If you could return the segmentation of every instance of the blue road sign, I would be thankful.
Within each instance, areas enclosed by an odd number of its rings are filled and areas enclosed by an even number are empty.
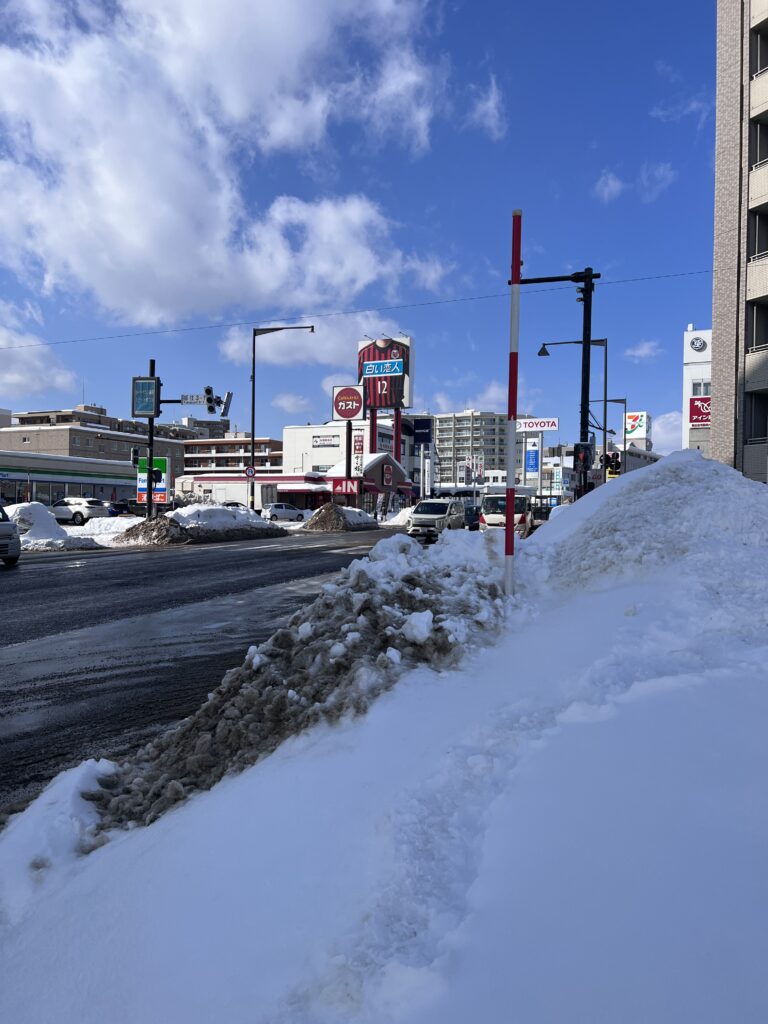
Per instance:
[[[532,473],[537,474],[539,466],[539,449],[527,449],[525,465],[526,473]]]

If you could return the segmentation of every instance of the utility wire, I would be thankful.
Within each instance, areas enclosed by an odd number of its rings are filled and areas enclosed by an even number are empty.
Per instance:
[[[8,346],[1,351],[8,351],[37,347],[49,347],[94,342],[112,341],[204,331],[221,330],[239,327],[252,327],[279,321],[293,321],[314,320],[363,314],[393,312],[402,310],[481,301],[500,298],[508,298],[509,292],[504,292],[376,307],[364,307],[331,312],[300,314],[288,316],[277,316],[263,320],[252,319],[225,323],[209,323],[173,328],[127,332],[115,334],[75,338]],[[701,270],[609,280],[600,280],[599,286],[623,284],[695,276],[714,273],[713,269]],[[569,290],[574,287],[571,283],[552,287],[524,289],[522,295]]]

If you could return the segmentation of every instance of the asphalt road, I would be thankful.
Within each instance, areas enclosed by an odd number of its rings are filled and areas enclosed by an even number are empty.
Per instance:
[[[116,756],[139,746],[157,731],[193,712],[218,684],[226,670],[242,663],[246,648],[267,638],[295,609],[318,594],[320,585],[390,532],[366,531],[346,534],[293,535],[269,540],[171,547],[154,550],[23,555],[16,569],[0,572],[0,817],[26,804],[56,773],[89,757]]]

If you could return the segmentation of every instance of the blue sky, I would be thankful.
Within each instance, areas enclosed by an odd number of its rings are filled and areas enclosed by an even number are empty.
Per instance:
[[[715,3],[647,1],[639,18],[612,0],[588,5],[418,0],[287,0],[279,5],[239,0],[113,0],[14,0],[3,7],[0,58],[0,185],[0,406],[22,409],[70,406],[83,398],[128,416],[131,380],[155,356],[167,398],[212,385],[235,393],[231,417],[241,429],[249,425],[249,329],[216,325],[268,322],[308,314],[317,333],[292,332],[260,339],[257,374],[257,433],[279,436],[282,425],[330,416],[329,386],[353,380],[357,339],[401,330],[415,337],[417,402],[432,411],[504,407],[511,210],[523,208],[524,274],[560,275],[590,265],[604,275],[594,301],[594,336],[610,338],[609,390],[656,417],[658,447],[675,447],[679,433],[682,333],[688,322],[710,326],[711,278],[709,273],[622,284],[623,279],[709,270],[712,263]],[[560,348],[547,361],[536,356],[541,341],[578,338],[582,318],[573,287],[558,291],[524,291],[521,326],[522,411],[560,417],[562,439],[574,439],[578,425],[579,349]],[[68,339],[199,326],[212,328],[63,345]],[[398,306],[379,312],[329,317],[336,311]],[[602,391],[598,350],[592,393]]]

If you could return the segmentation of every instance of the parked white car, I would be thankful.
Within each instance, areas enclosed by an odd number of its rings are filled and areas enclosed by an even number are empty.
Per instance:
[[[0,560],[8,567],[14,566],[18,561],[21,551],[20,537],[16,524],[9,519],[2,506],[0,506]]]
[[[305,516],[311,515],[311,512],[299,509],[292,505],[287,503],[273,503],[264,506],[261,514],[263,519],[270,521],[286,520],[300,522],[304,520]]]
[[[50,510],[59,523],[81,525],[92,518],[109,516],[110,512],[107,504],[97,499],[89,498],[68,497],[54,503]]]
[[[445,529],[464,529],[464,506],[460,501],[444,499],[427,499],[419,502],[410,513],[407,530],[408,535],[419,540],[434,541]]]

